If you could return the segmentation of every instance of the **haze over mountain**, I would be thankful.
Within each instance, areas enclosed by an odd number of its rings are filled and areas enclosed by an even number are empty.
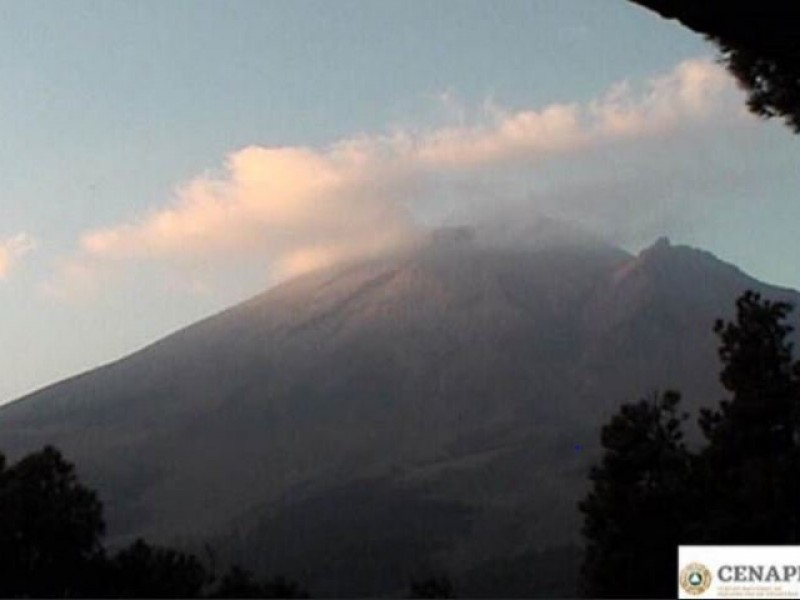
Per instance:
[[[356,595],[398,592],[420,573],[451,572],[459,594],[525,595],[570,584],[569,573],[554,584],[531,575],[521,582],[508,575],[516,559],[525,573],[540,559],[568,563],[579,534],[576,504],[584,489],[587,470],[597,455],[600,424],[620,404],[669,387],[681,390],[690,408],[714,404],[722,397],[712,325],[716,317],[731,316],[735,298],[748,287],[775,298],[797,302],[798,293],[762,284],[706,252],[662,240],[636,255],[555,223],[545,223],[508,241],[486,229],[446,228],[390,256],[323,269],[292,280],[166,338],[122,360],[65,381],[0,408],[0,448],[14,456],[50,443],[60,447],[104,500],[113,540],[143,535],[156,540],[212,541],[221,554],[255,569],[302,579],[315,594]],[[485,588],[502,571],[505,588]]]

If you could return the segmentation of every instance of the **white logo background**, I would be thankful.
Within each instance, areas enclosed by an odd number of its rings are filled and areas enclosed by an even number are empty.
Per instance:
[[[788,581],[733,581],[732,570],[727,570],[725,574],[730,577],[731,581],[720,580],[719,569],[725,565],[763,566],[765,574],[770,566],[775,566],[782,573],[784,567],[800,567],[800,546],[678,546],[678,573],[676,573],[676,586],[679,598],[709,599],[714,598],[775,598],[800,598],[800,576],[795,575]],[[712,579],[710,587],[701,594],[688,594],[679,584],[680,572],[691,563],[699,563],[706,566],[711,573]]]

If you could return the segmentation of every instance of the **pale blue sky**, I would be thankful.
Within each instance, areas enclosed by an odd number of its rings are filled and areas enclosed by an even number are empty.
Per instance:
[[[714,49],[698,37],[623,0],[447,0],[118,1],[0,0],[0,240],[19,255],[0,282],[0,329],[5,357],[0,366],[0,401],[118,357],[264,288],[280,253],[243,257],[240,249],[208,267],[193,263],[185,280],[186,259],[154,250],[146,258],[118,258],[85,296],[53,294],[65,261],[81,262],[80,240],[88,233],[137,223],[173,202],[176,188],[208,172],[220,173],[228,156],[248,146],[324,149],[343,140],[377,137],[399,131],[426,132],[479,124],[499,106],[504,112],[538,111],[554,103],[590,106],[622,80],[638,86],[674,70],[683,60],[713,57]],[[797,188],[798,139],[778,124],[751,123],[739,128],[709,125],[712,142],[694,140],[684,131],[674,143],[647,142],[647,156],[626,172],[626,157],[640,154],[638,145],[566,161],[532,179],[459,172],[455,187],[445,174],[435,187],[447,201],[412,204],[410,211],[421,219],[458,218],[461,188],[471,197],[460,207],[481,205],[482,197],[513,196],[516,203],[539,194],[568,196],[572,207],[577,189],[591,195],[600,181],[614,198],[650,192],[651,174],[663,203],[639,236],[627,232],[619,238],[634,250],[658,231],[705,248],[771,282],[800,287]],[[713,167],[696,167],[705,157]],[[620,214],[618,206],[600,215]],[[21,252],[31,239],[36,248]]]

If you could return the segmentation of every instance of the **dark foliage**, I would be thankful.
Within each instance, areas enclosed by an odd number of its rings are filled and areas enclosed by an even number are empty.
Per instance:
[[[151,546],[139,538],[134,543],[120,551],[109,560],[107,571],[107,596],[123,598],[190,598],[199,597],[206,584],[210,583],[210,577],[202,563],[193,555],[180,552],[174,549]]]
[[[448,577],[443,576],[433,577],[418,581],[412,581],[410,585],[410,598],[455,598],[453,586]]]
[[[95,493],[79,483],[73,466],[66,461],[56,449],[49,446],[39,452],[29,455],[10,467],[6,467],[4,458],[0,458],[0,596],[68,597],[92,594],[94,569],[102,560],[102,548],[100,542],[104,529],[101,504]]]
[[[720,46],[722,53],[722,61],[748,93],[748,106],[752,112],[764,118],[783,117],[785,121],[795,133],[800,133],[800,60],[796,56],[791,62],[787,60],[782,61],[762,56],[748,48],[738,47],[733,43],[713,38]]]
[[[677,417],[678,395],[672,392],[651,401],[626,406],[603,428],[602,441],[605,451],[601,465],[591,471],[592,490],[579,507],[584,514],[584,533],[587,543],[582,573],[585,592],[594,597],[668,597],[675,593],[676,549],[679,544],[796,544],[800,539],[800,484],[800,364],[793,361],[789,335],[793,329],[785,323],[792,306],[767,300],[749,291],[737,300],[737,314],[734,322],[717,321],[714,330],[721,340],[719,355],[723,365],[719,379],[732,396],[715,410],[703,410],[698,421],[708,443],[697,455],[688,452],[682,442],[681,425],[686,416]]]
[[[592,469],[590,477],[594,487],[579,507],[585,516],[583,532],[587,540],[586,554],[582,572],[586,593],[591,597],[641,597],[645,589],[655,597],[668,597],[674,593],[675,552],[681,524],[684,486],[689,470],[689,455],[682,441],[681,423],[688,417],[677,413],[680,397],[677,393],[669,392],[663,395],[624,406],[602,430],[602,443],[606,450],[601,465]]]
[[[796,133],[800,133],[800,39],[797,35],[797,24],[800,17],[800,5],[782,0],[716,0],[631,0],[669,18],[676,19],[689,28],[705,35],[720,48],[722,61],[748,93],[748,106],[755,113],[765,118],[782,117]]]
[[[80,483],[73,467],[55,448],[48,446],[8,468],[4,456],[0,454],[0,597],[23,597],[194,598],[205,597],[211,589],[211,597],[270,598],[307,598],[307,593],[296,584],[280,577],[258,583],[247,571],[233,566],[217,583],[211,572],[194,555],[169,548],[152,546],[140,539],[108,558],[101,542],[104,526],[101,503],[94,492]]]
[[[748,292],[738,300],[736,321],[731,323],[718,322],[714,328],[722,342],[719,353],[724,366],[720,381],[731,394],[730,399],[721,403],[719,409],[701,411],[700,425],[709,443],[700,456],[698,479],[702,479],[705,490],[705,523],[701,531],[702,539],[719,543],[765,544],[797,543],[800,538],[797,515],[800,508],[800,488],[797,475],[800,471],[800,430],[798,421],[800,406],[800,365],[792,360],[792,343],[788,339],[792,329],[784,322],[792,307],[785,303],[762,300],[758,294]]]
[[[222,577],[216,590],[210,596],[214,598],[309,598],[308,593],[301,588],[297,583],[289,581],[281,577],[261,582],[257,581],[251,573],[235,565]]]

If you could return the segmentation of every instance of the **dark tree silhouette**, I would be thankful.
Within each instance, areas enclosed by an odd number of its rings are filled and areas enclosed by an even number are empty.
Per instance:
[[[600,465],[590,475],[593,488],[579,507],[584,514],[585,557],[581,576],[586,593],[598,597],[669,597],[675,593],[676,547],[680,544],[797,544],[800,540],[800,365],[792,358],[791,328],[786,322],[791,305],[763,299],[750,290],[737,300],[735,321],[718,321],[713,329],[720,339],[721,383],[732,396],[716,409],[703,409],[698,422],[708,444],[696,454],[686,451],[680,426],[686,415],[677,416],[679,398],[675,392],[633,405],[625,405],[601,431],[605,452]]]
[[[630,0],[654,11],[667,18],[676,19],[689,28],[704,35],[719,47],[721,54],[720,59],[748,93],[748,106],[755,113],[765,118],[782,117],[795,133],[800,133],[800,38],[797,34],[797,24],[800,19],[800,5],[782,0]]]
[[[221,579],[217,590],[210,595],[215,598],[257,598],[264,597],[262,592],[261,585],[256,581],[251,573],[239,567],[232,567]]]
[[[234,566],[218,581],[195,555],[164,547],[152,546],[140,539],[109,558],[101,543],[104,530],[102,506],[95,492],[80,484],[73,466],[55,448],[48,446],[8,467],[4,456],[0,453],[0,597],[195,598],[206,597],[210,589],[212,597],[306,598],[307,594],[299,585],[280,577],[258,582],[246,571]]]
[[[297,584],[280,577],[261,582],[257,581],[251,573],[235,565],[222,577],[216,590],[210,596],[216,598],[308,598],[308,593]]]
[[[432,577],[418,581],[412,581],[410,585],[410,598],[455,598],[453,586],[449,578],[445,576],[439,576],[437,577]]]
[[[683,443],[682,423],[688,417],[678,412],[680,396],[673,391],[637,403],[624,405],[602,430],[602,445],[606,449],[601,464],[593,468],[590,475],[593,488],[579,506],[585,518],[583,532],[587,542],[585,558],[582,570],[583,591],[590,597],[615,597],[619,598],[668,597],[675,593],[676,549],[681,529],[684,483],[688,477],[690,456]]]
[[[202,564],[195,556],[168,548],[151,546],[139,538],[134,543],[120,551],[110,559],[107,571],[107,596],[121,598],[199,598],[205,586],[211,582],[211,578]]]
[[[715,330],[722,341],[719,354],[724,366],[720,378],[723,385],[731,394],[731,399],[722,402],[717,410],[702,410],[699,424],[709,442],[699,458],[701,484],[706,488],[707,507],[703,538],[716,543],[797,543],[800,539],[798,516],[800,509],[800,426],[800,363],[794,362],[789,337],[792,329],[785,321],[792,307],[787,303],[764,300],[755,292],[746,292],[737,302],[737,313],[735,322],[716,322]]]
[[[101,503],[94,492],[80,484],[74,469],[55,448],[48,446],[41,451],[29,455],[10,467],[6,467],[4,458],[0,457],[0,596],[66,597],[90,595],[92,574],[97,563],[102,560],[101,537],[104,531]]]

